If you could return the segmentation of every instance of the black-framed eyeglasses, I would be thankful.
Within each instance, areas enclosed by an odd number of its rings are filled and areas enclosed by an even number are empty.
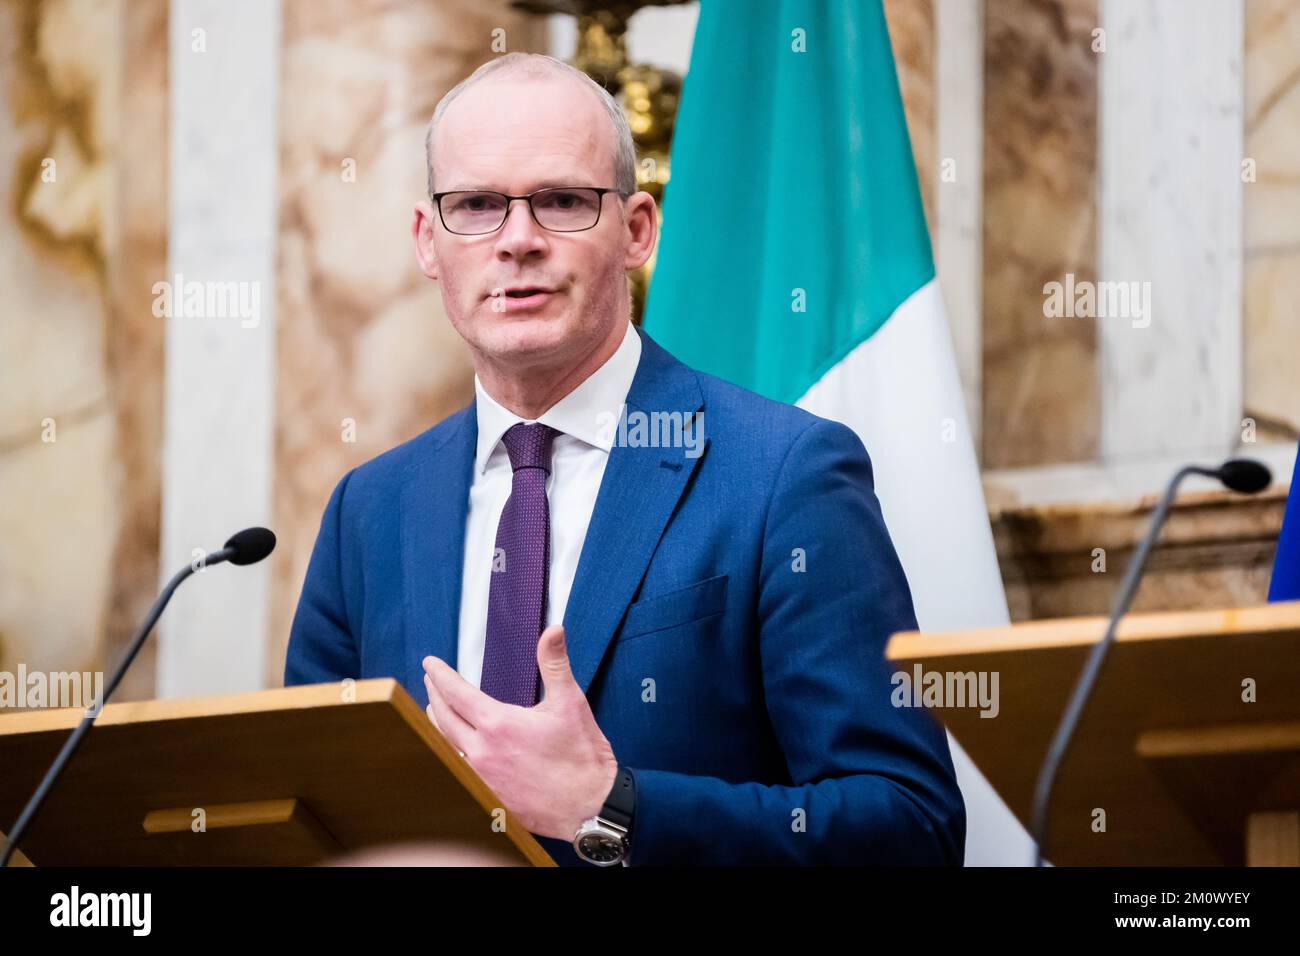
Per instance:
[[[605,193],[615,193],[626,199],[627,194],[616,188],[590,187],[548,187],[526,195],[514,196],[494,191],[464,190],[435,193],[431,197],[438,209],[443,226],[449,232],[460,235],[479,235],[494,232],[505,223],[511,202],[518,200],[527,201],[533,220],[542,228],[556,232],[577,232],[592,228],[598,223]]]

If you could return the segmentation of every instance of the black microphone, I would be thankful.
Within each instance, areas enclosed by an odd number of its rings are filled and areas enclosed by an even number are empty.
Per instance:
[[[1232,459],[1224,463],[1213,476],[1218,478],[1228,489],[1246,494],[1254,494],[1268,487],[1272,479],[1270,470],[1259,462],[1248,459]]]
[[[252,527],[236,533],[226,542],[222,550],[215,553],[206,559],[206,564],[213,564],[225,561],[238,566],[250,565],[261,561],[272,552],[276,544],[276,538],[273,532],[263,527]]]
[[[1128,610],[1146,565],[1149,554],[1167,517],[1178,488],[1184,478],[1192,474],[1215,478],[1230,490],[1253,495],[1271,484],[1271,471],[1262,463],[1248,459],[1230,459],[1217,468],[1188,465],[1177,472],[1170,482],[1154,513],[1149,529],[1129,563],[1112,609],[1105,635],[1092,649],[1073,691],[1065,712],[1056,730],[1036,783],[1032,812],[1032,834],[1035,844],[1035,867],[1043,866],[1051,794],[1055,779],[1114,637],[1119,620]]]
[[[253,527],[240,531],[227,540],[223,548],[185,567],[168,582],[146,616],[123,657],[107,683],[101,699],[93,702],[80,723],[73,731],[8,834],[8,841],[0,858],[0,869],[7,866],[23,835],[84,737],[130,665],[179,585],[201,567],[211,566],[225,562],[240,566],[253,564],[267,557],[276,546],[275,534],[264,527]]]

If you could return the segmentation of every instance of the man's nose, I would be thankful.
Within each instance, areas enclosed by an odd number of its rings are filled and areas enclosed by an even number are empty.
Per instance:
[[[544,253],[546,246],[544,231],[533,219],[527,199],[510,200],[505,220],[498,234],[497,253],[500,258],[521,258],[529,255]]]

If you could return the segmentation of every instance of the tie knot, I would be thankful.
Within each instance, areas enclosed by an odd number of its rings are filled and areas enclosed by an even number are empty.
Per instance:
[[[557,431],[549,426],[541,423],[517,423],[504,433],[502,440],[505,445],[513,470],[530,467],[541,468],[549,474],[551,467],[552,443]]]

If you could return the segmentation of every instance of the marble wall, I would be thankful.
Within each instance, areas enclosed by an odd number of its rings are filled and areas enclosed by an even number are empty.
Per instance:
[[[151,310],[153,280],[163,272],[166,236],[167,0],[44,0],[37,2],[0,2],[0,217],[0,468],[0,670],[106,669],[116,660],[155,593],[158,574],[159,464],[163,329]],[[122,687],[123,696],[153,696],[153,649],[148,647]]]
[[[902,97],[928,225],[932,236],[936,233],[937,219],[936,196],[938,164],[935,106],[936,37],[934,0],[884,0],[884,8]]]
[[[1098,0],[986,0],[985,9],[984,137],[982,465],[987,469],[1092,459],[1097,451],[1099,422],[1096,332],[1092,322],[1045,317],[1043,286],[1072,272],[1078,280],[1096,280],[1097,56],[1090,47],[1098,16]]]
[[[1242,340],[1242,94],[1243,6],[1218,0],[1101,0],[1101,16],[1108,44],[1099,57],[1098,280],[1131,290],[1144,306],[1086,321],[1096,326],[1101,362],[1101,460],[1106,463],[1151,459],[1223,458],[1234,451],[1240,437]]]
[[[1146,610],[1227,606],[1265,601],[1300,419],[1300,386],[1292,370],[1300,329],[1293,307],[1300,288],[1300,174],[1300,1],[1246,0],[1243,4],[1108,0],[1098,12],[1112,47],[1101,56],[1098,85],[1104,121],[1096,147],[1109,180],[1096,229],[1109,273],[1138,273],[1164,294],[1151,331],[1104,328],[1102,390],[1098,400],[1073,395],[1074,406],[1109,418],[1095,461],[1085,455],[1075,470],[1047,467],[1054,458],[1001,456],[1001,463],[1033,466],[1017,472],[989,472],[985,482],[1013,618],[1105,613],[1137,537],[1149,519],[1155,496],[1139,494],[1129,472],[1146,472],[1149,493],[1186,457],[1249,454],[1271,462],[1275,485],[1255,499],[1210,492],[1185,495],[1161,541],[1136,607]],[[1091,566],[1093,548],[1106,549],[1111,573],[1097,574]],[[985,310],[999,300],[992,265],[986,274]],[[1058,421],[1053,410],[1035,408],[1031,417],[1049,427]],[[1017,494],[1036,487],[1051,494],[1054,503]],[[1086,492],[1071,503],[1059,491],[1071,484]],[[1096,363],[1091,356],[1062,371],[1073,375]],[[1000,389],[990,381],[983,395],[987,404]],[[985,311],[986,335],[1000,319]],[[1150,467],[1129,469],[1125,461],[1148,460]],[[1108,499],[1097,486],[1116,485]]]
[[[1300,430],[1300,395],[1294,363],[1300,351],[1300,186],[1300,3],[1295,0],[1247,0],[1245,8],[1244,155],[1253,165],[1243,189],[1244,297],[1244,414],[1256,424],[1258,441],[1293,441]]]
[[[1194,4],[1163,0],[1104,4],[1097,0],[985,0],[985,116],[982,464],[992,470],[1208,450],[1227,453],[1240,417],[1250,419],[1246,440],[1294,442],[1300,429],[1300,395],[1290,368],[1297,328],[1292,305],[1300,292],[1300,169],[1300,1],[1241,0],[1245,35],[1240,56],[1233,58],[1229,29],[1213,26],[1210,17],[1232,20],[1233,3]],[[1100,342],[1095,322],[1053,320],[1042,316],[1042,285],[1072,273],[1078,281],[1099,279],[1100,248],[1109,248],[1112,271],[1139,271],[1165,292],[1164,328]],[[1190,214],[1195,209],[1210,217],[1208,195],[1239,174],[1244,178],[1239,216],[1233,202],[1219,203],[1222,222],[1202,222]],[[1112,202],[1102,210],[1098,191],[1102,160],[1111,163]],[[1176,198],[1160,213],[1161,190],[1204,197],[1195,208]],[[1110,136],[1101,127],[1099,107],[1109,98]],[[1094,51],[1098,27],[1112,48]],[[1239,221],[1244,252],[1229,238]],[[1233,130],[1244,139],[1239,170]],[[1167,102],[1151,87],[1167,79]],[[1181,392],[1188,396],[1180,408],[1167,397]],[[1115,86],[1103,90],[1103,63]],[[1211,284],[1207,269],[1224,276]],[[1164,157],[1150,147],[1168,144]]]

